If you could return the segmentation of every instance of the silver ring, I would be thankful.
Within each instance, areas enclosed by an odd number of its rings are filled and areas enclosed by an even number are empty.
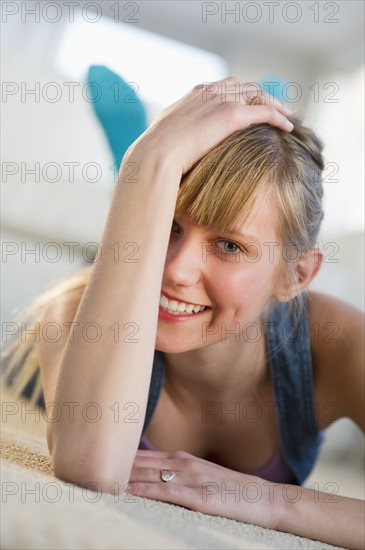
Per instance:
[[[175,473],[169,470],[160,470],[160,476],[162,481],[167,482],[171,481],[176,475]]]

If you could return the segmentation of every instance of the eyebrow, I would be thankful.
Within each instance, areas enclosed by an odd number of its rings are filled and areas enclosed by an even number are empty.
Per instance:
[[[231,230],[223,231],[213,226],[205,226],[205,229],[204,227],[206,233],[212,233],[212,232],[225,235],[230,236],[237,238],[246,238],[250,239],[254,241],[260,241],[260,239],[256,236],[252,235],[248,233],[243,233],[239,231],[233,229]],[[178,220],[178,218],[174,218],[174,221]]]
[[[207,231],[212,231],[216,233],[220,233],[229,236],[227,235],[237,238],[246,238],[251,239],[255,241],[259,241],[260,239],[256,236],[252,235],[248,233],[243,233],[235,230],[227,231],[220,231],[214,228],[211,229]]]

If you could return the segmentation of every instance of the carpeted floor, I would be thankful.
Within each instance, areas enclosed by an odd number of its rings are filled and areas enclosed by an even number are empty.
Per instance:
[[[48,454],[44,424],[35,422],[29,430],[27,424],[10,422],[10,417],[2,423],[1,462],[2,509],[1,520],[1,548],[8,550],[33,549],[170,549],[300,549],[340,548],[315,541],[219,517],[207,515],[170,504],[124,494],[117,496],[103,494],[63,482],[54,477]]]

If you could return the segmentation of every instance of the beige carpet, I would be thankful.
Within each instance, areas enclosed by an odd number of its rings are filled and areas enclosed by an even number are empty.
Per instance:
[[[13,425],[9,418],[2,425],[1,460],[2,511],[1,518],[1,548],[5,550],[20,549],[231,549],[299,549],[340,548],[296,536],[193,511],[174,505],[123,494],[118,497],[108,494],[101,494],[62,482],[53,476],[44,433],[44,425],[35,424],[28,430],[27,424]]]

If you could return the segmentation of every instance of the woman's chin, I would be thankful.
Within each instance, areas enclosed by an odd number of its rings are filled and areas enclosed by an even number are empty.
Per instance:
[[[164,353],[181,353],[193,350],[202,347],[202,343],[197,341],[195,336],[194,341],[192,341],[185,339],[182,342],[182,338],[175,338],[170,335],[166,334],[162,334],[158,331],[156,336],[155,349]]]
[[[186,344],[184,345],[172,342],[171,340],[167,342],[164,340],[160,341],[159,339],[156,339],[156,343],[155,348],[158,351],[165,353],[182,353],[188,351],[192,348],[187,347]]]

